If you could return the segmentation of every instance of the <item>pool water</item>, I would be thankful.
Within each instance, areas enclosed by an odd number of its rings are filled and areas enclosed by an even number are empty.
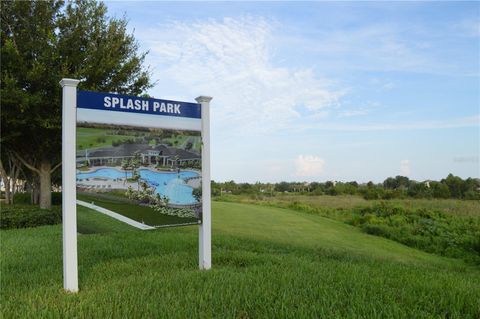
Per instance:
[[[196,203],[196,201],[192,194],[193,188],[189,186],[187,186],[184,180],[186,178],[199,176],[198,172],[186,171],[178,173],[174,172],[156,172],[146,169],[140,169],[139,172],[141,179],[148,183],[150,186],[155,187],[155,193],[158,193],[169,198],[171,204],[191,204]],[[106,179],[129,178],[133,177],[130,171],[127,172],[112,168],[102,168],[93,172],[85,173],[77,173],[77,179],[96,178],[108,178]]]

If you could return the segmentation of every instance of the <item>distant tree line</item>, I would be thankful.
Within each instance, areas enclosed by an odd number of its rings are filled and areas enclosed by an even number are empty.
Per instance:
[[[389,177],[381,183],[375,183],[371,182],[360,184],[355,181],[345,182],[337,182],[333,181],[308,183],[304,182],[256,183],[237,183],[230,181],[221,183],[212,181],[212,196],[219,196],[223,194],[246,195],[256,195],[274,196],[279,193],[297,193],[311,195],[358,195],[368,200],[380,199],[425,198],[429,199],[438,198],[451,198],[471,200],[480,200],[480,179],[476,178],[470,178],[464,179],[449,173],[447,177],[439,181],[428,180],[419,182],[404,176]]]

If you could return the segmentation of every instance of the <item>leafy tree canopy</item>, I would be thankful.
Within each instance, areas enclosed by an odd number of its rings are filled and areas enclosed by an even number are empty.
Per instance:
[[[138,95],[148,88],[152,86],[148,69],[143,66],[146,52],[141,53],[133,35],[127,32],[127,19],[123,18],[108,18],[105,4],[93,1],[81,1],[67,2],[52,0],[48,1],[2,1],[1,20],[1,59],[2,63],[1,82],[1,100],[2,150],[20,157],[25,165],[40,176],[50,174],[60,160],[61,152],[61,89],[58,81],[63,78],[75,78],[81,80],[79,89],[104,91]],[[43,183],[50,183],[50,176],[45,176]]]

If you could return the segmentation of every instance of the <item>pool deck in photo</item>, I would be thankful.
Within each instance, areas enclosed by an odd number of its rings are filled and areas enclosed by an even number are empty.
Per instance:
[[[102,179],[91,179],[88,181],[83,180],[77,182],[77,187],[82,188],[98,191],[123,190],[127,190],[130,186],[133,190],[138,188],[138,182],[129,182],[124,179],[120,180]]]

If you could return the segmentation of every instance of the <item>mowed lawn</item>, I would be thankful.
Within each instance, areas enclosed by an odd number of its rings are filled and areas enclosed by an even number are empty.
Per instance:
[[[198,227],[194,226],[146,231],[137,230],[88,209],[78,207],[78,222],[83,231],[79,236],[79,275],[81,291],[77,294],[65,294],[62,289],[62,237],[60,225],[1,232],[1,311],[4,318],[62,317],[93,318],[331,318],[339,317],[356,318],[480,318],[480,270],[459,260],[447,259],[415,250],[385,239],[368,235],[351,226],[324,218],[284,209],[233,203],[213,202],[213,270],[198,271]]]

